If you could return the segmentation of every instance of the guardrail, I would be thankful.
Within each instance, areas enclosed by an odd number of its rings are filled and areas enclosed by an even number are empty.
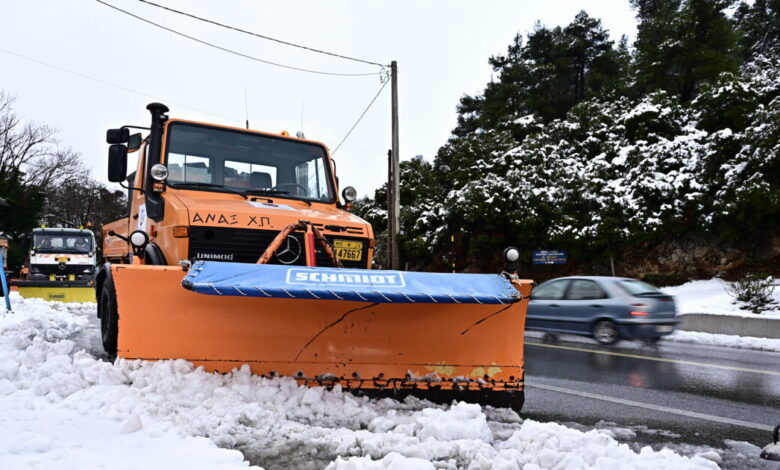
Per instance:
[[[780,317],[761,316],[751,317],[719,314],[687,313],[677,316],[681,322],[677,328],[687,331],[696,331],[709,333],[747,336],[780,339]]]

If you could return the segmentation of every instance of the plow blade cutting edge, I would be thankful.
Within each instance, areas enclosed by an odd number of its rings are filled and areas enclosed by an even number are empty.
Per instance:
[[[308,385],[335,386],[370,396],[401,398],[409,394],[445,403],[455,399],[520,409],[523,402],[523,332],[531,281],[509,280],[500,275],[423,273],[207,262],[196,262],[185,276],[181,268],[169,266],[113,265],[111,271],[116,294],[119,357],[144,360],[185,359],[210,371],[228,372],[247,363],[255,374],[265,376],[288,376]]]

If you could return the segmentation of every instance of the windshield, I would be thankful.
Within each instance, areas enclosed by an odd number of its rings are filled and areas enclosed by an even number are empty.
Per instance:
[[[88,235],[57,233],[51,234],[34,234],[33,247],[37,252],[48,253],[88,253],[93,250],[92,237]]]
[[[648,295],[663,294],[657,288],[649,284],[642,281],[636,280],[629,280],[627,279],[625,280],[618,281],[619,285],[625,289],[629,294],[634,295]]]
[[[183,187],[209,189],[223,188],[227,191],[248,194],[266,194],[322,202],[335,202],[324,148],[315,144],[263,135],[173,122],[170,127],[167,149],[168,184],[174,187]]]

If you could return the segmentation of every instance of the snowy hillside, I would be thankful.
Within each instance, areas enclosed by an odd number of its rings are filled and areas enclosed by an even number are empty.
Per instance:
[[[290,379],[260,379],[244,369],[225,375],[206,373],[184,361],[147,362],[118,360],[114,365],[101,357],[93,304],[61,304],[13,297],[15,313],[0,314],[0,421],[0,468],[210,468],[247,468],[246,459],[269,468],[316,468],[349,469],[373,468],[570,469],[716,469],[718,464],[703,457],[683,457],[669,450],[654,451],[648,447],[636,453],[601,429],[583,432],[555,424],[521,420],[514,412],[461,403],[451,407],[430,406],[414,399],[401,404],[390,400],[372,402],[341,391],[301,387]]]

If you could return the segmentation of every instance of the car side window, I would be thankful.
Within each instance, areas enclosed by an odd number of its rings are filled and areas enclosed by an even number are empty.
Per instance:
[[[566,300],[584,300],[601,299],[608,298],[606,294],[596,282],[589,280],[573,280],[569,289],[566,295]]]
[[[559,281],[554,281],[543,285],[538,288],[533,290],[532,295],[532,299],[543,300],[558,300],[562,299],[570,280],[561,280]]]

